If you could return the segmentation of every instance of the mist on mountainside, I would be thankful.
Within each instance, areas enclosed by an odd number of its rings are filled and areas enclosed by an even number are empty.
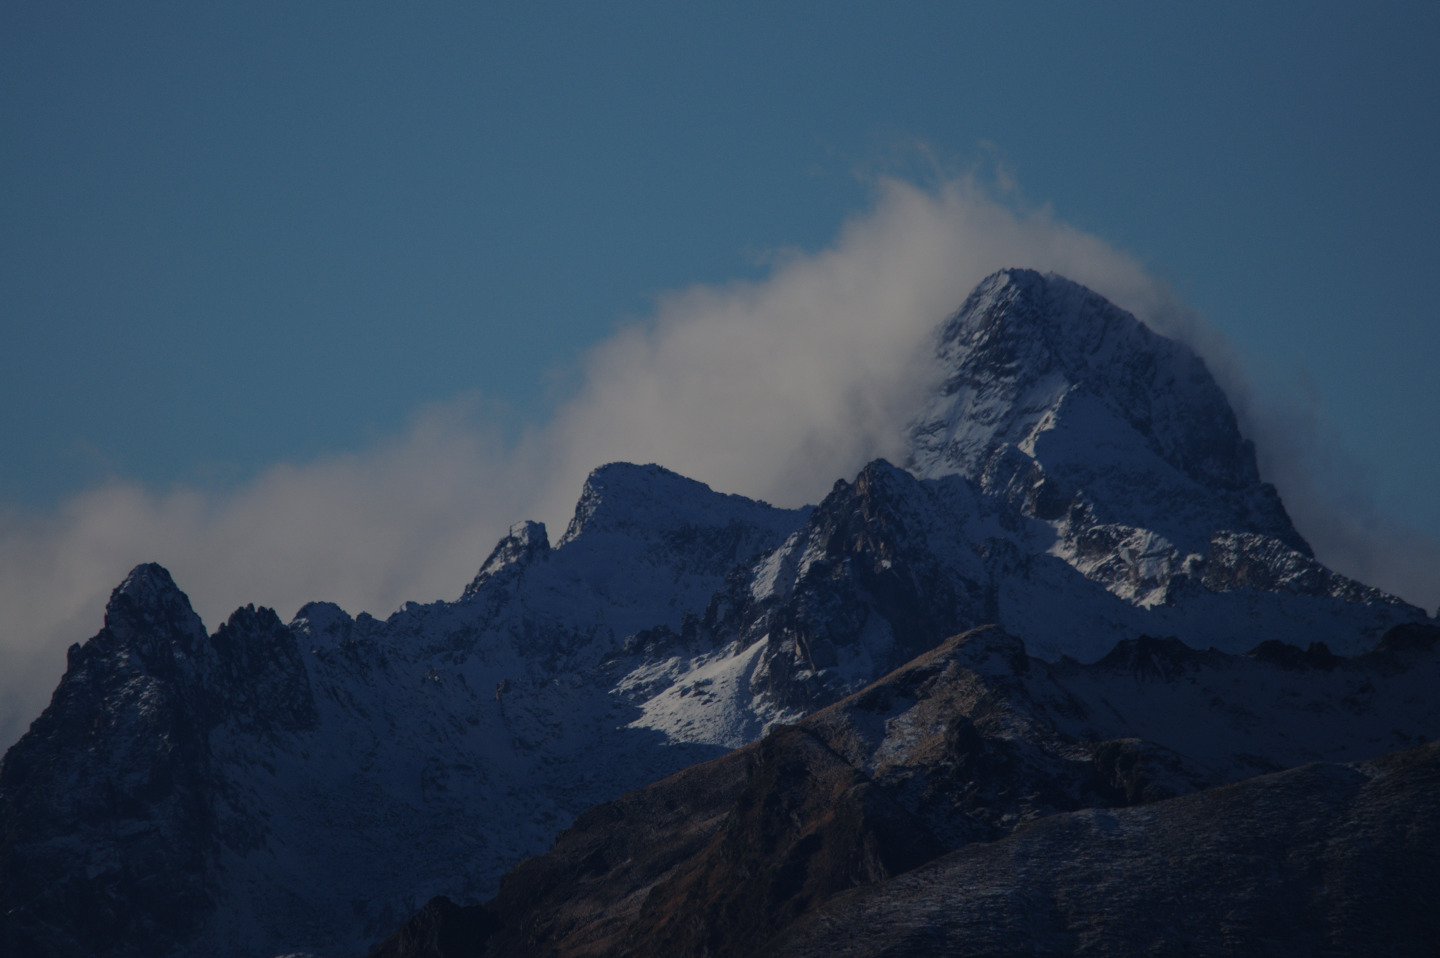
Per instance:
[[[405,600],[453,597],[511,523],[533,517],[561,529],[588,470],[609,461],[655,462],[724,490],[790,506],[819,501],[836,477],[849,477],[876,456],[897,457],[920,398],[937,375],[929,359],[930,334],[985,274],[1022,265],[1069,276],[1133,312],[1153,328],[1188,342],[1205,358],[1256,444],[1263,476],[1276,484],[1298,529],[1328,565],[1433,610],[1440,600],[1440,542],[1381,517],[1360,486],[1342,503],[1333,502],[1321,480],[1337,456],[1303,417],[1256,405],[1245,385],[1243,366],[1222,339],[1131,256],[1047,214],[999,201],[974,180],[961,177],[928,190],[895,180],[877,181],[874,206],[849,220],[831,246],[785,256],[763,281],[692,288],[661,296],[650,319],[624,327],[581,361],[572,395],[548,422],[514,440],[505,438],[483,400],[471,396],[418,412],[409,430],[362,450],[299,464],[279,464],[233,490],[149,489],[122,477],[70,499],[48,514],[0,516],[0,604],[7,616],[0,642],[0,742],[11,743],[42,708],[62,669],[65,648],[97,630],[108,591],[139,561],[159,561],[174,572],[211,629],[245,602],[269,605],[287,618],[306,601],[321,598],[383,616]]]

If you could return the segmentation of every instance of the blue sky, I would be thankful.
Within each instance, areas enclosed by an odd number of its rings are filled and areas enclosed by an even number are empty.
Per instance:
[[[628,318],[644,316],[656,291],[753,275],[764,250],[824,245],[866,196],[862,172],[914,166],[905,144],[921,141],[951,165],[1000,158],[1031,201],[1135,254],[1232,339],[1263,388],[1312,400],[1347,452],[1372,463],[1382,503],[1440,533],[1440,501],[1426,493],[1440,461],[1431,412],[1439,407],[1437,309],[1428,279],[1440,252],[1440,14],[1428,5],[1206,5],[1202,11],[1150,5],[789,4],[533,6],[507,12],[425,4],[91,5],[10,3],[0,15],[3,70],[3,351],[0,494],[39,506],[113,473],[152,482],[237,480],[265,464],[351,447],[400,428],[415,405],[477,389],[525,418],[543,416],[556,370]]]
[[[1440,538],[1439,314],[1434,281],[1440,238],[1440,5],[1426,4],[797,4],[78,4],[16,0],[0,8],[0,448],[0,502],[17,569],[48,548],[47,582],[93,596],[65,622],[87,636],[106,588],[167,543],[116,532],[108,565],[60,576],[77,514],[104,525],[129,501],[135,528],[201,535],[176,516],[225,514],[283,481],[374,466],[376,451],[470,444],[500,458],[553,423],[634,330],[650,328],[677,297],[773,281],[777,268],[842,244],[847,223],[883,221],[889,177],[937,195],[964,178],[1013,215],[1093,237],[1167,287],[1228,347],[1229,376],[1248,383],[1258,439],[1276,438],[1275,469],[1307,472],[1310,496],[1354,524],[1385,527],[1429,557]],[[393,590],[430,585],[376,572]],[[1324,540],[1321,517],[1301,531]],[[494,509],[532,505],[513,495]]]

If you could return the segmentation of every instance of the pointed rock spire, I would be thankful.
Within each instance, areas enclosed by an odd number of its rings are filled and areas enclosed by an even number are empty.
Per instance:
[[[549,557],[550,547],[546,528],[543,523],[526,520],[513,524],[509,532],[495,547],[482,565],[475,578],[465,590],[464,595],[471,595],[478,591],[483,584],[509,569],[520,569],[534,561]]]
[[[105,612],[105,628],[92,641],[108,648],[129,648],[152,674],[169,676],[179,663],[208,657],[210,651],[204,626],[185,593],[180,590],[167,570],[154,562],[136,566],[112,593]]]

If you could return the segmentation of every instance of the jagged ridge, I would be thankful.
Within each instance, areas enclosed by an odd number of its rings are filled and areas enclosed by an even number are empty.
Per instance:
[[[358,952],[440,892],[466,902],[489,897],[503,868],[542,849],[586,807],[760,736],[847,696],[954,633],[996,621],[1052,666],[1030,665],[1020,685],[1045,699],[1025,722],[1041,737],[992,740],[976,718],[921,738],[1008,789],[1007,769],[1045,769],[1058,790],[1039,804],[989,791],[967,826],[879,786],[867,758],[879,713],[825,739],[822,770],[813,732],[781,734],[775,761],[814,769],[829,787],[796,809],[843,808],[842,873],[868,882],[914,864],[894,823],[918,820],[939,843],[1087,801],[1132,802],[1310,759],[1307,734],[1355,745],[1360,758],[1413,737],[1419,712],[1387,727],[1383,701],[1412,671],[1405,660],[1428,649],[1425,613],[1321,567],[1291,528],[1201,362],[1072,283],[1013,270],[987,280],[940,336],[941,358],[955,369],[916,436],[909,472],[877,460],[811,510],[783,510],[719,492],[658,467],[613,463],[591,473],[566,533],[552,546],[543,524],[517,523],[493,550],[458,601],[408,605],[384,620],[310,602],[287,627],[269,610],[245,607],[209,636],[165,571],[143,565],[117,590],[102,633],[74,650],[52,705],[0,767],[0,942],[40,954]],[[1284,670],[1306,670],[1307,733],[1236,754],[1234,736],[1258,728],[1248,704],[1274,699]],[[1068,704],[1150,675],[1186,677],[1160,695],[1127,699],[1118,725],[1100,707],[1079,725]],[[753,893],[699,862],[692,878],[743,911]],[[665,820],[699,841],[694,806],[678,799]],[[972,661],[965,668],[994,695],[1010,680]],[[1351,658],[1386,635],[1386,655],[1356,672]],[[1235,654],[1259,644],[1265,671],[1233,663]],[[994,663],[1034,662],[996,638]],[[1188,681],[1226,661],[1225,687]],[[1130,741],[1135,722],[1153,730],[1150,744]],[[815,902],[836,890],[825,881],[806,892]],[[702,804],[731,794],[718,783]]]

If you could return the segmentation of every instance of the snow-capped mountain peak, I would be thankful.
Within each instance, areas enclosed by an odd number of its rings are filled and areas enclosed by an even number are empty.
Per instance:
[[[986,278],[937,332],[936,356],[945,375],[941,387],[913,423],[907,468],[922,479],[958,474],[980,482],[985,491],[1006,496],[1041,518],[1056,520],[1081,492],[1097,523],[1120,523],[1159,532],[1183,554],[1203,553],[1212,533],[1222,530],[1267,534],[1308,555],[1310,549],[1293,527],[1273,487],[1260,481],[1252,444],[1241,435],[1233,410],[1201,358],[1185,345],[1155,333],[1130,314],[1090,290],[1062,277],[1025,270],[1005,270]]]

